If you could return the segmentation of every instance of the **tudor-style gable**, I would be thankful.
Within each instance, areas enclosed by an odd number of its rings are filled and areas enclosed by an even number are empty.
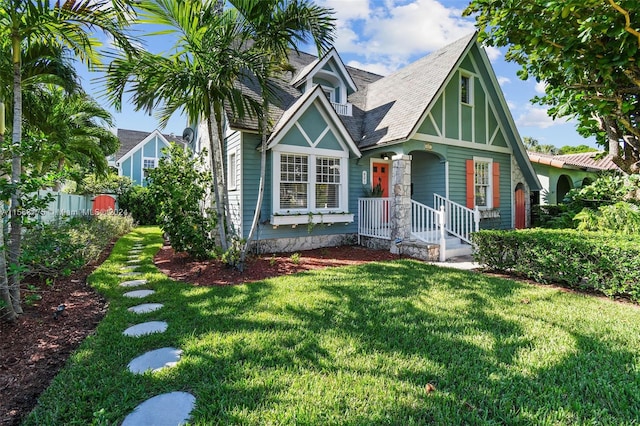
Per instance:
[[[304,68],[295,76],[290,83],[304,93],[311,91],[315,86],[320,86],[327,98],[331,103],[338,114],[348,116],[352,116],[352,105],[347,101],[348,96],[357,91],[357,87],[353,79],[342,61],[335,48],[331,48],[323,57],[312,62]]]
[[[343,217],[334,217],[334,221],[353,221],[353,214],[348,214],[349,186],[349,158],[362,156],[319,85],[310,91],[304,94],[285,114],[274,130],[268,142],[268,148],[272,153],[272,182],[273,186],[272,201],[272,224],[295,223],[301,215],[312,214],[320,214],[343,215]]]

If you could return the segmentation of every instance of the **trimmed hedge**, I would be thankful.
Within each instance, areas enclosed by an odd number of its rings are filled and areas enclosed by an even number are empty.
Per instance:
[[[608,233],[583,232],[566,230],[528,229],[515,231],[485,230],[472,234],[472,240],[476,247],[474,257],[477,262],[491,270],[506,272],[526,277],[542,283],[552,282],[582,289],[598,291],[610,297],[617,296],[627,297],[636,302],[640,302],[640,236]]]

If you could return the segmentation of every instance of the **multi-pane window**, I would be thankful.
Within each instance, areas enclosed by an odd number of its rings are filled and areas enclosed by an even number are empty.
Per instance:
[[[471,79],[469,76],[461,75],[460,80],[460,99],[462,103],[467,104],[471,104]]]
[[[228,186],[231,191],[237,188],[237,172],[236,157],[236,153],[230,153],[228,161]]]
[[[483,161],[477,161],[476,159],[474,166],[475,167],[474,174],[475,198],[475,205],[479,207],[490,207],[489,201],[491,194],[490,190],[491,180],[491,162]]]
[[[303,155],[281,154],[280,165],[280,209],[306,209],[308,204],[307,200],[308,188],[308,157]]]
[[[144,158],[143,161],[143,169],[152,169],[156,167],[156,162],[155,158]]]
[[[339,208],[340,188],[340,158],[317,157],[316,163],[315,207],[318,209],[335,208]]]

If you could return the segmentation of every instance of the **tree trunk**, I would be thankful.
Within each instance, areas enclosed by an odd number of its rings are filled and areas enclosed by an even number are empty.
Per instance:
[[[263,106],[263,111],[264,117],[259,118],[259,131],[261,138],[261,150],[260,175],[257,201],[251,226],[249,233],[240,254],[239,269],[243,270],[246,257],[250,244],[258,227],[262,204],[264,196],[264,190],[266,174],[267,139],[265,121],[268,114],[268,109],[269,105],[266,101]]]
[[[228,247],[225,221],[226,223],[226,218],[224,216],[224,208],[221,197],[218,176],[217,157],[216,152],[218,143],[214,138],[218,139],[218,132],[213,130],[216,127],[214,123],[215,119],[212,113],[208,115],[207,122],[209,137],[209,157],[213,182],[214,199],[217,216],[217,224],[220,240],[221,249],[227,252]]]
[[[10,292],[13,308],[16,314],[22,314],[20,291],[20,275],[18,268],[20,261],[21,239],[22,223],[20,214],[20,191],[19,186],[21,178],[21,158],[20,154],[21,136],[22,108],[21,79],[21,50],[20,39],[16,37],[12,37],[12,42],[14,105],[14,109],[12,141],[12,182],[15,186],[14,190],[11,197],[10,210],[10,221],[11,225],[9,237],[8,253],[9,271],[13,271],[8,275]]]
[[[222,126],[222,117],[221,112],[219,109],[216,114],[216,128],[218,136],[218,146],[216,158],[218,165],[218,170],[219,176],[218,183],[220,187],[221,197],[225,220],[225,230],[228,237],[235,234],[232,226],[230,210],[227,187],[227,175],[224,168],[224,130]]]
[[[0,320],[10,321],[14,321],[17,319],[17,315],[13,308],[13,306],[7,278],[7,271],[5,254],[6,250],[0,250]],[[5,229],[4,225],[0,227],[0,247],[5,247]],[[0,218],[4,219],[4,206],[0,206],[1,211]],[[0,144],[4,143],[4,134],[0,132]]]

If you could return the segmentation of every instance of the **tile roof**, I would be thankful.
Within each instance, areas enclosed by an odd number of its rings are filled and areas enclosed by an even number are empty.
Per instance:
[[[534,152],[528,152],[529,159],[533,163],[548,165],[558,168],[577,169],[575,168],[584,169],[590,171],[602,171],[607,170],[622,171],[612,160],[613,156],[609,154],[606,155],[602,152],[592,152],[572,154],[556,155],[546,154]]]
[[[153,132],[123,129],[117,129],[117,136],[120,141],[120,148],[116,155],[116,161],[125,155],[141,142]],[[169,142],[175,142],[181,144],[183,143],[181,136],[177,136],[173,134],[162,134]]]

